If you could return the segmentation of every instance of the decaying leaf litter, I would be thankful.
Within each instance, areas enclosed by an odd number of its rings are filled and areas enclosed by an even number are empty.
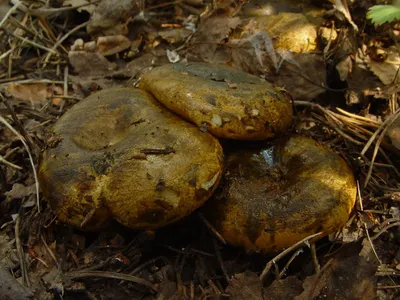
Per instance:
[[[20,299],[34,296],[39,299],[70,298],[196,299],[230,297],[234,299],[308,299],[318,296],[332,298],[393,298],[398,296],[400,255],[399,248],[399,205],[400,195],[398,70],[400,53],[398,47],[399,26],[394,22],[375,27],[364,18],[368,8],[383,1],[359,1],[353,4],[341,1],[258,1],[160,1],[85,1],[15,2],[1,2],[0,41],[1,130],[0,141],[0,191],[2,215],[1,254],[1,271],[5,280],[0,285],[0,295]],[[287,90],[294,99],[297,123],[292,130],[312,137],[340,153],[352,167],[357,177],[359,193],[355,209],[346,226],[338,233],[311,246],[305,241],[273,257],[223,245],[201,215],[196,213],[177,223],[153,232],[136,232],[114,223],[102,233],[84,233],[58,222],[37,190],[33,165],[37,166],[45,141],[46,130],[70,107],[95,91],[109,87],[137,85],[142,74],[150,67],[177,62],[201,61],[224,64],[261,76]],[[296,44],[292,39],[302,37]]]

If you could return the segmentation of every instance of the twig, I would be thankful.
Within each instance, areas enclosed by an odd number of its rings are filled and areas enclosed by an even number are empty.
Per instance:
[[[20,237],[20,217],[19,213],[16,217],[15,222],[16,220],[15,228],[15,232],[16,246],[22,275],[24,285],[28,287],[30,287],[30,283],[29,276],[27,271],[25,258],[23,249]]]
[[[396,222],[391,224],[387,226],[386,226],[379,231],[378,233],[371,237],[371,239],[372,241],[379,237],[382,233],[393,227],[400,226],[400,222]]]
[[[377,136],[384,127],[393,119],[393,114],[392,117],[389,118],[383,122],[380,126],[374,133],[366,144],[361,152],[362,155],[366,154],[365,153],[369,148]],[[394,115],[400,111],[400,109],[398,109]],[[397,117],[396,115],[395,120]]]
[[[40,212],[40,206],[39,187],[39,183],[35,165],[33,159],[32,155],[24,137],[9,124],[6,119],[4,119],[0,114],[0,122],[2,123],[8,128],[19,138],[26,150],[28,154],[30,163],[32,168],[35,181],[36,193],[36,199],[38,212]]]
[[[322,234],[322,231],[318,233],[314,234],[307,237],[296,243],[276,256],[271,260],[267,263],[261,275],[260,274],[260,279],[263,283],[271,268],[274,264],[285,256],[292,251],[303,245],[303,244],[307,242],[311,239]]]
[[[51,53],[55,54],[57,53],[56,51],[49,48],[45,46],[39,44],[24,37],[21,37],[17,35],[12,32],[9,32],[9,34],[18,39],[33,46]]]
[[[378,134],[379,130],[383,128],[382,132],[377,141],[375,145],[370,165],[364,184],[364,188],[366,187],[370,179],[372,172],[374,163],[378,150],[383,138],[384,138],[386,133],[389,128],[389,127],[400,115],[400,109],[396,111],[396,113],[386,120],[382,125],[374,134],[374,136],[376,132],[376,136]],[[364,155],[366,151],[367,151],[373,140],[372,137],[371,138],[368,142],[369,146],[366,145],[360,154]]]
[[[123,280],[133,282],[140,285],[144,286],[150,289],[154,292],[157,292],[157,290],[151,282],[135,276],[127,274],[113,272],[97,271],[77,271],[75,272],[71,272],[66,274],[67,277],[71,279],[77,279],[91,277],[109,278]]]
[[[20,2],[16,3],[13,7],[11,7],[3,18],[0,23],[0,28],[2,28],[4,24],[10,16],[12,14],[19,8]]]
[[[315,271],[316,274],[320,273],[321,270],[320,265],[318,261],[316,250],[315,243],[313,243],[315,242],[311,243],[311,254]]]
[[[216,238],[213,238],[213,243],[217,259],[219,263],[221,269],[224,275],[226,281],[228,284],[230,280],[228,274],[224,265],[222,257],[220,252],[218,248],[218,244],[217,243]]]
[[[286,271],[295,258],[304,250],[300,248],[301,249],[297,249],[293,254],[289,260],[283,268],[282,270],[279,274],[277,280],[279,280],[284,276]]]
[[[43,245],[44,244],[45,247],[47,251],[48,252],[55,263],[58,269],[60,269],[60,266],[57,260],[55,255],[48,245],[45,239],[44,238],[43,234],[40,235]]]
[[[14,168],[18,170],[20,170],[23,168],[19,166],[12,163],[8,161],[2,156],[0,154],[0,162],[3,163],[8,166]]]
[[[52,48],[51,47],[52,52],[49,52],[46,57],[43,66],[44,69],[52,55],[56,53],[56,49],[71,35],[82,28],[86,26],[89,22],[85,22],[81,24],[73,28],[73,29],[68,32],[54,44]]]
[[[11,2],[15,5],[19,5],[20,10],[26,13],[28,13],[34,16],[39,17],[45,18],[53,14],[72,10],[86,6],[96,4],[100,2],[100,0],[75,6],[58,8],[41,8],[33,10],[29,9],[29,8],[22,4],[21,5],[19,0],[12,0]]]
[[[371,246],[371,248],[379,264],[382,265],[382,262],[379,257],[372,242],[372,240],[370,236],[368,230],[367,225],[364,221],[363,223],[366,233],[367,238]]]
[[[208,229],[221,243],[225,245],[227,244],[223,237],[219,233],[209,222],[203,215],[203,214],[199,212],[197,213],[202,222],[205,224]]]

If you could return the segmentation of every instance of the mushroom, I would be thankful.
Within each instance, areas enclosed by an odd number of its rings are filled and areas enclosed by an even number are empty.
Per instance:
[[[223,156],[222,149],[217,139],[208,133],[201,132],[197,127],[183,120],[167,110],[145,91],[129,88],[112,88],[93,94],[67,111],[53,128],[48,147],[44,152],[39,170],[39,176],[44,197],[48,199],[53,210],[60,220],[86,230],[96,230],[102,228],[111,217],[128,227],[150,229],[161,227],[184,217],[202,205],[210,196],[218,185],[222,174]]]
[[[335,231],[345,224],[354,205],[356,196],[356,186],[352,171],[342,158],[327,148],[319,144],[310,138],[298,135],[281,139],[272,145],[268,144],[236,148],[226,155],[226,175],[216,196],[209,200],[204,210],[209,220],[226,241],[235,246],[241,246],[251,250],[260,250],[268,252],[274,252],[291,246],[297,242],[315,233],[323,232],[319,237],[325,236]]]
[[[168,108],[203,129],[208,131],[217,137],[242,140],[260,140],[270,138],[286,131],[292,122],[292,109],[291,98],[287,92],[258,77],[225,66],[202,63],[191,63],[187,65],[181,64],[170,64],[155,68],[149,71],[142,76],[140,87],[151,93]]]

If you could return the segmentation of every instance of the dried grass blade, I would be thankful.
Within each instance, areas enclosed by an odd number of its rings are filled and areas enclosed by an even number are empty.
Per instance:
[[[36,199],[38,212],[40,212],[40,207],[39,188],[39,183],[35,165],[33,159],[32,155],[24,137],[9,124],[6,119],[4,119],[1,115],[0,117],[0,122],[2,123],[9,129],[20,139],[28,154],[30,162],[33,172],[35,182],[36,194]]]

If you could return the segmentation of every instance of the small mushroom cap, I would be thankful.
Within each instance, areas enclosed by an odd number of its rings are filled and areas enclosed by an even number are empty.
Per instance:
[[[113,88],[96,93],[72,107],[54,126],[48,149],[44,152],[39,171],[40,180],[44,195],[60,220],[86,230],[96,230],[102,227],[110,218],[114,218],[128,227],[150,229],[161,227],[184,217],[202,205],[210,196],[219,183],[222,172],[223,156],[222,149],[217,139],[168,111],[149,94],[138,89],[122,88]]]
[[[292,122],[293,115],[291,98],[287,92],[258,77],[221,65],[212,65],[204,63],[191,63],[187,65],[181,64],[170,64],[155,68],[144,74],[141,80],[140,87],[150,92],[161,102],[171,110],[200,127],[207,130],[217,137],[242,140],[260,140],[272,137],[287,130]]]
[[[315,233],[322,232],[322,237],[334,232],[345,224],[354,205],[356,196],[356,185],[352,171],[342,158],[330,150],[307,137],[297,135],[279,141],[276,146],[266,145],[262,146],[258,145],[249,149],[236,149],[231,153],[227,155],[227,169],[220,192],[208,202],[204,210],[210,221],[227,242],[235,246],[240,246],[248,249],[275,252],[291,246],[297,242]]]

